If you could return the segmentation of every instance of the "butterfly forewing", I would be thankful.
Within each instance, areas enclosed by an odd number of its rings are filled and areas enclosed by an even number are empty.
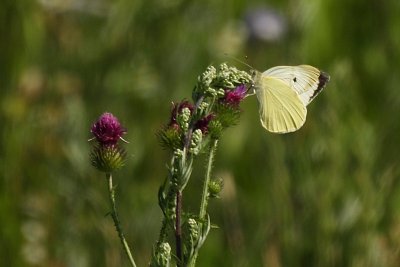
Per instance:
[[[292,132],[300,128],[304,123],[306,119],[307,110],[297,92],[290,87],[287,83],[280,79],[259,74],[257,78],[255,86],[256,88],[256,93],[260,106],[259,113],[260,111],[260,119],[263,127],[271,132],[282,133]]]
[[[296,91],[304,105],[308,105],[315,97],[325,86],[329,79],[330,76],[316,68],[309,65],[300,65],[298,66],[279,66],[269,69],[262,74],[266,76],[274,77],[281,80],[285,83],[289,85],[292,89]]]

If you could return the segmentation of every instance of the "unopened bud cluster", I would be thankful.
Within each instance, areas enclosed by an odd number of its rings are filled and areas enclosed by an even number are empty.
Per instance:
[[[195,219],[189,217],[183,226],[184,238],[185,236],[184,245],[184,257],[186,262],[192,257],[196,248],[198,244],[199,236],[199,227]]]
[[[194,155],[196,155],[201,151],[202,139],[203,135],[201,130],[199,129],[197,129],[193,132],[191,140],[190,147],[189,151]]]
[[[152,267],[168,267],[170,266],[171,258],[171,248],[168,242],[161,242],[163,243],[156,244],[156,246],[153,250],[151,261],[149,266]]]

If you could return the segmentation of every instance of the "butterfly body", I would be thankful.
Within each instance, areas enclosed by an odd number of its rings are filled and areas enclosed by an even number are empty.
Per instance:
[[[306,119],[307,111],[306,107],[326,85],[329,80],[329,75],[312,66],[306,65],[301,65],[297,66],[280,66],[274,67],[262,73],[255,71],[253,75],[255,93],[257,96],[260,106],[259,110],[261,123],[266,130],[276,133],[286,133],[295,131],[302,127]]]

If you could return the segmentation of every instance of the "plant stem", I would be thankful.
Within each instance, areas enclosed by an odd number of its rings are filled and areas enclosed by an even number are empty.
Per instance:
[[[209,155],[208,159],[206,172],[204,180],[202,197],[201,202],[199,214],[200,225],[202,224],[206,217],[206,212],[208,204],[209,196],[208,187],[210,180],[212,167],[213,165],[215,153],[217,148],[218,140],[219,139],[214,139],[211,144],[210,146]],[[198,250],[196,250],[191,260],[189,265],[190,267],[194,267],[195,266],[198,254]]]
[[[113,187],[112,174],[110,173],[106,173],[106,176],[108,184],[108,189],[109,195],[110,205],[112,209],[111,214],[117,232],[124,249],[128,257],[132,267],[136,267],[136,265],[129,247],[122,230],[117,212],[115,201],[115,191]]]
[[[204,179],[203,190],[200,208],[199,214],[199,218],[200,220],[204,220],[206,215],[206,211],[208,203],[209,196],[208,189],[208,185],[210,181],[211,172],[213,164],[215,154],[218,142],[218,139],[214,139],[216,140],[212,140],[212,142],[210,146],[209,158],[208,158],[206,174]]]
[[[178,260],[177,261],[177,265],[178,267],[182,266],[183,260],[182,241],[181,217],[182,207],[182,192],[179,190],[177,190],[176,197],[176,221],[175,228],[176,248],[176,252]]]
[[[177,262],[177,266],[180,267],[186,265],[183,261],[182,238],[181,216],[182,212],[182,192],[183,188],[181,189],[178,188],[176,192],[176,205],[175,236],[176,246]],[[185,162],[181,168],[187,167],[186,164],[186,160],[188,156],[188,152],[190,144],[190,139],[191,141],[194,125],[192,120],[191,124],[185,135],[184,141],[183,152],[183,162]],[[202,102],[205,96],[201,96],[196,102],[195,107],[195,112]]]
[[[166,241],[168,235],[167,230],[168,230],[167,227],[169,222],[167,216],[165,212],[166,212],[162,206],[163,205],[168,205],[165,203],[159,203],[160,206],[163,211],[164,216],[163,218],[161,227],[158,241],[156,242],[159,244]],[[169,201],[173,201],[169,198],[173,198],[175,194],[170,190],[173,190],[169,187],[168,189],[167,198],[163,200],[167,202],[168,203]],[[171,173],[167,176],[162,187],[163,192],[165,192],[165,188],[171,181]],[[171,168],[173,168],[175,160],[175,156],[172,156],[171,161]]]

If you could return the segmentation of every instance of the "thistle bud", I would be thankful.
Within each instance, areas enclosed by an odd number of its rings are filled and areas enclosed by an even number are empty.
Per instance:
[[[124,166],[126,158],[126,151],[122,148],[117,145],[110,145],[104,146],[98,145],[94,146],[90,155],[91,162],[94,167],[100,171],[107,172],[105,173],[110,173]]]
[[[105,172],[110,173],[120,168],[125,164],[126,156],[126,151],[118,145],[118,142],[127,131],[122,127],[117,118],[110,113],[103,113],[99,118],[92,126],[90,131],[94,135],[94,139],[98,142],[94,145],[90,155],[90,159],[93,166],[99,170]]]
[[[208,128],[210,138],[215,140],[220,138],[223,130],[223,127],[220,121],[216,119],[214,119],[209,123]]]
[[[219,197],[219,193],[222,191],[223,187],[223,180],[220,178],[212,180],[211,180],[209,184],[208,183],[209,196],[212,198],[217,198]]]
[[[167,126],[159,130],[156,134],[162,147],[166,149],[169,149],[174,150],[180,147],[182,147],[182,140],[181,131],[178,125],[179,124],[174,124],[170,126]]]

